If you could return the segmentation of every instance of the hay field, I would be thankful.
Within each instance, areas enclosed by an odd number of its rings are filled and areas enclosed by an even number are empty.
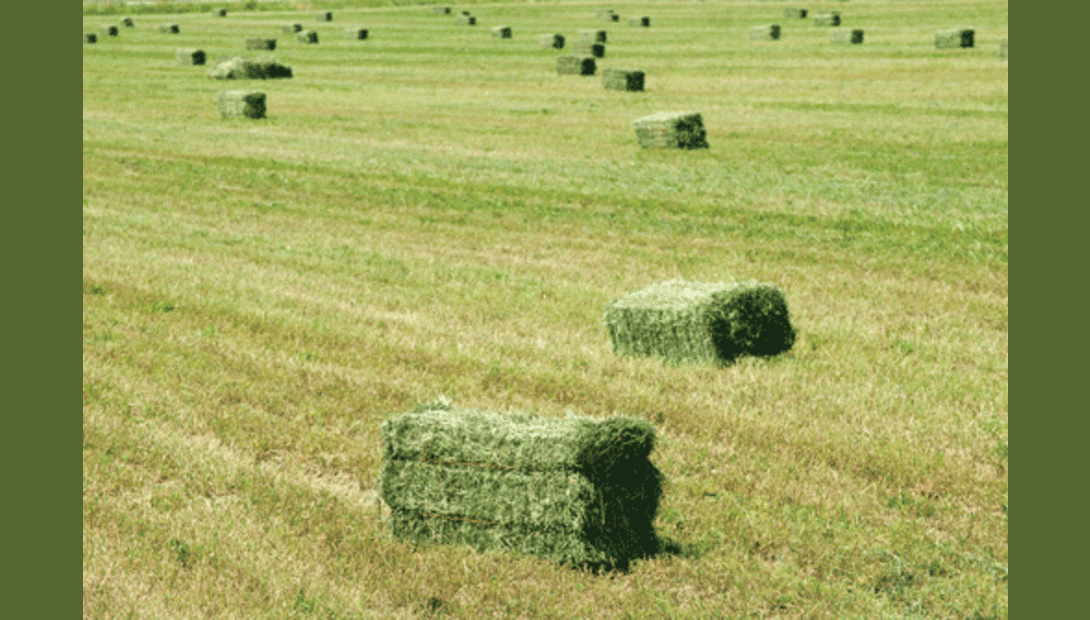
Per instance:
[[[867,31],[863,45],[835,45],[824,27],[782,18],[783,2],[472,4],[477,27],[465,27],[425,6],[335,9],[333,22],[316,22],[315,10],[134,15],[136,26],[83,47],[83,585],[85,618],[408,618],[422,617],[629,618],[1001,618],[1007,615],[1008,530],[1007,65],[997,54],[1007,32],[1007,2],[824,2],[804,6],[814,13],[839,9],[845,27]],[[624,572],[595,575],[525,556],[407,545],[390,537],[376,489],[384,416],[443,396],[458,406],[543,414],[634,415],[654,422],[660,439],[650,458],[667,478],[656,526],[665,549]],[[607,301],[672,278],[770,281],[785,291],[797,337],[792,350],[771,359],[747,358],[725,368],[613,355],[602,316]],[[700,111],[710,149],[640,150],[630,122],[657,111]],[[537,35],[605,28],[610,34],[595,77],[556,75],[556,50],[538,46]],[[206,77],[217,60],[247,54],[245,40],[276,37],[274,56],[294,70],[290,80],[225,81]],[[267,118],[223,120],[215,107],[219,90],[267,92]],[[599,75],[611,66],[645,71],[645,92],[606,91]],[[975,27],[975,49],[935,50],[937,29]],[[320,44],[303,44],[280,28],[295,21],[319,33]],[[176,48],[204,49],[208,66],[177,65]],[[750,27],[780,23],[780,41],[750,41]],[[84,32],[97,32],[117,17],[84,17]],[[610,25],[594,16],[606,6],[623,17]],[[510,25],[513,39],[493,39],[490,28]],[[348,27],[368,28],[367,40],[346,39]],[[633,15],[650,16],[651,28],[628,27]],[[161,23],[179,23],[180,34],[158,33]]]

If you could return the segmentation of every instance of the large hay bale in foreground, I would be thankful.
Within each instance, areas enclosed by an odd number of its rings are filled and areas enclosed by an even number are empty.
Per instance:
[[[303,30],[303,25],[299,23],[295,23],[291,24],[282,25],[281,28],[282,32],[285,33],[292,34],[300,32]]]
[[[386,418],[379,428],[385,444],[379,483],[383,500],[392,509],[389,521],[393,535],[410,541],[471,545],[479,551],[498,550],[529,554],[565,564],[624,567],[632,560],[654,554],[659,548],[654,526],[665,476],[648,460],[656,439],[655,427],[644,419],[622,416],[600,419],[582,417],[548,418],[519,413],[499,414],[481,410],[454,409],[439,402]]]
[[[830,40],[835,43],[848,44],[862,44],[864,39],[864,31],[861,29],[850,29],[841,30],[839,29],[830,33]]]
[[[817,14],[812,17],[812,21],[815,26],[833,27],[841,25],[841,18],[839,12],[835,11],[831,11],[823,14]]]
[[[291,78],[293,73],[291,68],[278,62],[274,57],[259,58],[255,60],[242,57],[234,57],[217,65],[209,74],[210,79],[266,79]]]
[[[743,355],[774,355],[790,349],[794,344],[796,332],[791,325],[785,295],[772,284],[751,281],[738,283],[704,283],[673,280],[653,285],[611,301],[606,307],[605,321],[614,352],[621,355],[654,356],[677,362],[713,360],[718,363],[729,363]]]
[[[581,40],[573,45],[573,51],[583,54],[592,56],[596,58],[603,58],[605,53],[605,45],[600,43],[595,43],[584,40]]]
[[[464,12],[456,17],[456,23],[459,25],[465,25],[472,26],[476,25],[476,17],[472,16],[465,12]]]
[[[970,48],[974,47],[974,40],[975,34],[973,29],[969,28],[955,28],[953,29],[941,30],[935,33],[935,48],[942,49]]]
[[[135,26],[134,21],[132,17],[125,17],[121,19],[121,25],[125,27],[131,28]]]
[[[512,38],[512,29],[508,26],[496,26],[491,29],[491,34],[493,38]]]
[[[220,91],[218,98],[218,108],[222,118],[248,118],[255,119],[266,118],[266,94],[258,91],[238,90]]]
[[[565,42],[565,37],[560,34],[543,34],[537,36],[537,41],[540,46],[557,49],[563,49]]]
[[[1008,39],[1004,38],[1000,43],[999,48],[999,57],[1003,60],[1007,60],[1008,56]]]
[[[317,44],[319,41],[318,33],[312,30],[308,30],[297,33],[297,40],[300,42],[310,44]]]
[[[628,19],[629,25],[633,27],[650,27],[650,20],[649,16],[640,16],[638,17],[632,17]]]
[[[605,89],[628,91],[643,91],[644,87],[645,75],[644,71],[636,69],[614,68],[607,68],[603,70],[603,84]]]
[[[768,25],[764,25],[751,27],[748,31],[748,37],[752,40],[779,40],[780,36],[780,25],[770,24]]]
[[[163,24],[158,27],[158,31],[161,33],[178,34],[180,33],[180,28],[178,24]]]
[[[674,148],[685,149],[708,148],[701,114],[697,112],[660,112],[632,121],[639,145],[644,148]]]
[[[785,8],[783,14],[784,18],[806,18],[808,13],[807,9],[801,8]]]
[[[101,28],[101,33],[104,37],[109,36],[118,36],[120,31],[119,26],[115,25],[106,25]]]
[[[175,53],[176,63],[180,65],[205,65],[207,58],[206,53],[199,49],[188,48],[186,49],[177,49]]]
[[[246,40],[246,49],[251,50],[275,50],[276,46],[276,39],[251,38]]]
[[[594,43],[607,43],[607,30],[580,30],[579,34],[582,41],[588,41]]]
[[[97,34],[90,32],[85,32],[83,35],[83,43],[97,43]]]
[[[330,11],[324,11],[322,12],[317,12],[316,17],[317,21],[324,21],[328,22],[333,20],[333,13]]]
[[[557,59],[557,74],[594,75],[596,71],[596,64],[594,58],[582,56],[569,55],[567,56],[559,56]]]
[[[451,8],[448,6],[433,6],[431,11],[435,14],[446,15],[451,13]]]
[[[367,29],[359,28],[350,28],[346,30],[346,38],[352,40],[364,40],[368,39],[369,33]]]

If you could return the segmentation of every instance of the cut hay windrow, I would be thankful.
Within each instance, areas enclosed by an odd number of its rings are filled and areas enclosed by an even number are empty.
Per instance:
[[[203,50],[190,48],[177,49],[175,53],[175,59],[177,64],[182,65],[205,65],[207,58],[206,54]]]
[[[1008,56],[1008,39],[1004,38],[1000,43],[999,48],[999,56],[1001,60],[1007,60]]]
[[[780,25],[770,24],[768,25],[764,25],[751,27],[748,31],[748,37],[752,40],[780,40]]]
[[[229,11],[225,8],[219,8],[217,9],[213,9],[212,13],[216,16],[221,17],[226,17]]]
[[[573,44],[573,51],[584,54],[590,55],[596,58],[603,58],[605,54],[605,45],[601,43],[595,43],[584,40],[581,40]]]
[[[632,121],[639,145],[644,148],[672,148],[685,149],[708,148],[702,117],[699,112],[660,112]]]
[[[607,68],[603,70],[603,84],[604,88],[612,90],[631,91],[643,91],[644,87],[645,75],[644,71],[636,69],[614,68]]]
[[[491,29],[491,34],[493,38],[504,38],[508,39],[512,38],[512,29],[508,26],[496,26]]]
[[[333,20],[333,13],[330,11],[324,11],[322,12],[317,12],[316,17],[317,21],[324,21],[328,22]]]
[[[580,30],[580,40],[594,42],[603,44],[607,42],[607,30]]]
[[[543,34],[537,36],[537,41],[540,46],[543,47],[558,49],[563,49],[565,44],[565,37],[560,34]]]
[[[209,77],[215,79],[267,79],[290,78],[294,75],[291,68],[282,64],[273,57],[259,58],[255,60],[243,57],[234,57],[219,64],[209,72]]]
[[[162,33],[179,34],[180,32],[180,28],[178,24],[163,24],[158,27],[158,31]]]
[[[465,25],[472,26],[476,25],[476,17],[472,16],[467,13],[462,13],[456,17],[456,23],[459,25]]]
[[[319,41],[318,33],[312,30],[308,30],[297,33],[297,39],[299,42],[311,44],[317,44]]]
[[[367,29],[357,28],[350,28],[346,30],[346,38],[352,40],[364,40],[368,39],[369,33]]]
[[[101,34],[104,36],[118,36],[120,31],[119,26],[115,25],[108,25],[101,28]]]
[[[784,18],[806,18],[808,13],[807,9],[801,8],[785,8],[783,14]]]
[[[90,32],[85,32],[83,35],[83,43],[97,43],[97,34]]]
[[[632,17],[628,19],[628,22],[631,27],[650,27],[650,16],[640,16],[638,17]]]
[[[277,41],[276,39],[252,38],[246,40],[246,49],[251,50],[275,50]]]
[[[379,428],[385,444],[379,483],[383,500],[391,509],[389,524],[395,537],[418,543],[467,544],[481,551],[495,550],[528,554],[571,565],[626,566],[632,560],[656,553],[660,544],[653,528],[665,477],[648,459],[656,441],[655,427],[644,419],[622,416],[600,419],[581,417],[549,418],[520,413],[501,414],[480,410],[456,409],[439,403],[387,418]]]
[[[121,19],[121,25],[125,27],[132,28],[136,25],[132,17],[125,17]]]
[[[835,11],[831,11],[823,14],[817,14],[812,17],[812,21],[815,26],[832,27],[839,26],[841,23],[841,18],[839,12]]]
[[[861,29],[838,29],[838,30],[830,32],[830,40],[835,43],[848,44],[862,44],[864,40],[864,31]]]
[[[594,75],[596,71],[596,64],[593,57],[583,56],[568,55],[557,57],[557,74],[564,74],[581,75],[583,76]]]
[[[218,96],[218,108],[222,118],[248,118],[255,119],[266,118],[266,94],[258,91],[233,90],[231,91],[221,91]]]
[[[295,23],[291,24],[282,25],[281,28],[282,32],[292,34],[300,32],[303,30],[303,25],[299,23]]]
[[[729,363],[743,355],[774,355],[790,349],[797,333],[791,325],[785,295],[772,284],[751,281],[736,283],[707,283],[672,280],[648,287],[613,300],[606,306],[605,321],[614,352],[621,355],[652,356],[676,362],[695,362],[711,360],[721,364]]]
[[[956,28],[937,31],[935,35],[935,48],[942,49],[970,48],[974,47],[974,41],[975,33],[973,29],[969,28]]]
[[[451,13],[451,8],[448,6],[432,6],[432,14],[447,15]]]

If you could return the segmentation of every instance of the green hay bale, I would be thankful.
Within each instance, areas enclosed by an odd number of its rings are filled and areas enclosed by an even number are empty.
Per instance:
[[[512,38],[512,29],[508,26],[496,26],[491,29],[491,34],[493,38],[504,38],[508,39]]]
[[[812,21],[815,26],[832,27],[839,26],[841,23],[841,18],[839,12],[835,11],[831,11],[827,13],[814,15]]]
[[[557,70],[558,74],[567,74],[587,76],[596,74],[596,64],[593,57],[569,55],[570,56],[559,56],[557,59]]]
[[[653,526],[662,492],[664,477],[648,458],[656,440],[653,424],[634,417],[614,417],[601,420],[583,417],[547,418],[518,413],[499,414],[480,410],[453,409],[444,404],[418,406],[413,411],[389,417],[379,426],[385,445],[379,484],[383,499],[391,509],[390,525],[394,536],[412,541],[471,545],[480,551],[499,550],[530,554],[571,565],[627,565],[630,560],[656,553],[659,544]]]
[[[807,9],[801,8],[785,8],[783,14],[784,18],[807,18]]]
[[[596,58],[603,58],[605,53],[605,45],[600,43],[594,43],[586,41],[580,41],[573,45],[573,51],[584,54],[590,55]]]
[[[178,34],[180,33],[180,27],[176,24],[163,24],[158,27],[158,31],[161,33]]]
[[[300,32],[303,30],[303,25],[299,23],[295,23],[291,24],[283,25],[281,27],[282,32],[285,33],[292,34]]]
[[[603,19],[607,19],[614,14],[614,9],[596,9],[596,18]]]
[[[369,34],[367,29],[357,28],[350,28],[346,30],[346,38],[352,40],[364,40],[368,39]]]
[[[274,57],[261,57],[253,61],[264,78],[270,79],[293,78],[293,73],[292,68],[281,63]]]
[[[743,355],[774,355],[790,349],[797,334],[791,325],[785,295],[774,285],[752,281],[737,283],[702,283],[673,280],[654,285],[611,301],[606,307],[605,320],[614,352],[621,355],[654,356],[677,362],[712,360],[722,364],[729,363]]]
[[[603,30],[580,30],[580,40],[595,43],[607,43],[607,31]]]
[[[433,6],[432,9],[433,14],[446,15],[451,14],[451,8],[448,6]]]
[[[221,63],[209,72],[209,77],[215,79],[268,79],[291,78],[293,73],[291,68],[278,62],[275,58],[270,57],[260,58],[255,60],[242,57],[235,57]]]
[[[830,40],[835,43],[846,44],[862,44],[864,39],[864,31],[861,29],[839,30],[830,33]]]
[[[633,17],[628,19],[628,22],[631,27],[650,27],[650,20],[649,16],[641,16],[639,17]]]
[[[97,33],[85,32],[83,35],[83,42],[91,44],[97,43]]]
[[[231,91],[220,91],[218,98],[218,108],[222,118],[248,118],[255,119],[266,118],[266,94],[258,91],[238,90]]]
[[[132,29],[135,25],[133,18],[129,17],[125,17],[121,19],[121,25]]]
[[[328,22],[333,20],[333,13],[330,11],[324,11],[322,12],[317,12],[316,17],[317,21],[324,21]]]
[[[935,48],[942,49],[970,48],[974,47],[974,40],[975,34],[973,29],[969,28],[956,28],[954,29],[941,30],[935,33]]]
[[[306,31],[302,31],[297,34],[297,40],[300,42],[310,44],[317,44],[319,41],[318,32],[311,30]]]
[[[176,63],[180,65],[205,65],[207,58],[206,54],[203,50],[189,48],[191,49],[177,49],[175,53]]]
[[[472,16],[464,12],[456,17],[456,23],[459,25],[465,25],[472,26],[476,25],[476,17]]]
[[[563,49],[565,42],[565,37],[560,34],[543,34],[537,36],[537,41],[540,46],[543,47],[558,49]]]
[[[120,28],[116,25],[108,25],[101,28],[101,33],[104,37],[107,36],[119,36]]]
[[[999,44],[999,56],[1001,60],[1007,60],[1008,56],[1008,41],[1005,37]]]
[[[218,9],[213,9],[212,13],[216,16],[221,17],[226,17],[229,11],[225,8],[220,8]]]
[[[644,148],[676,148],[685,149],[708,148],[701,114],[697,112],[660,112],[632,121],[640,146]]]
[[[769,25],[764,25],[751,27],[748,31],[748,37],[752,40],[779,40],[781,30],[779,25],[771,24]]]
[[[275,50],[276,46],[276,39],[251,38],[246,40],[246,50]]]
[[[603,69],[603,82],[604,88],[612,90],[633,91],[644,91],[645,74],[644,71],[636,69],[610,68]]]

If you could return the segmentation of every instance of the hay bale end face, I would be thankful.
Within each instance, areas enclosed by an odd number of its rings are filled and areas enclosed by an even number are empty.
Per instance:
[[[754,40],[780,40],[780,25],[771,24],[769,25],[755,26],[750,28],[748,32],[749,39]]]
[[[807,18],[807,9],[801,8],[785,8],[783,15],[786,18]]]
[[[368,39],[369,34],[367,29],[357,28],[351,28],[346,30],[346,38],[352,40],[364,40]]]
[[[251,38],[246,40],[246,49],[251,50],[275,50],[276,46],[276,39]]]
[[[614,352],[621,355],[652,356],[676,362],[697,362],[710,360],[722,364],[730,363],[743,355],[767,356],[781,353],[793,347],[797,331],[791,326],[785,295],[774,285],[752,281],[737,283],[707,283],[673,280],[654,285],[611,301],[606,307],[605,320]]]
[[[641,70],[633,69],[611,68],[607,68],[603,70],[603,82],[604,88],[612,90],[631,91],[644,91],[645,73]]]
[[[159,32],[163,33],[176,34],[180,33],[180,29],[179,25],[175,24],[163,24],[158,27]]]
[[[841,25],[841,18],[839,12],[835,11],[832,11],[827,13],[814,15],[812,21],[815,26],[834,27]]]
[[[245,118],[258,119],[266,117],[266,94],[258,91],[235,90],[231,91],[220,91],[218,98],[218,108],[222,118]]]
[[[333,13],[330,11],[326,11],[322,12],[318,12],[316,15],[316,19],[319,21],[324,21],[328,22],[333,20]]]
[[[674,148],[685,149],[708,148],[701,114],[697,112],[661,112],[635,120],[633,124],[639,145],[644,148]]]
[[[131,28],[135,26],[133,18],[129,17],[125,17],[121,19],[121,24],[125,27]]]
[[[607,43],[607,31],[603,30],[580,30],[580,41],[589,41],[595,43]]]
[[[476,17],[469,15],[466,11],[456,17],[456,23],[460,25],[465,25],[472,26],[476,25]]]
[[[293,24],[288,24],[281,27],[282,32],[292,34],[300,32],[304,29],[301,23],[295,23]]]
[[[619,416],[602,419],[572,416],[555,419],[514,412],[503,414],[480,410],[456,409],[440,402],[388,417],[379,428],[385,445],[379,483],[382,498],[391,509],[390,524],[393,535],[408,541],[471,545],[479,551],[500,550],[533,555],[564,564],[624,567],[635,558],[647,557],[659,550],[654,525],[665,477],[648,459],[657,439],[654,425],[640,418]]]
[[[491,29],[491,33],[493,38],[504,38],[508,39],[512,38],[512,29],[508,26],[496,26]]]
[[[224,8],[218,8],[220,9],[215,9],[213,10],[213,14],[219,17],[226,17],[228,13],[228,10]]]
[[[448,6],[433,6],[432,9],[433,14],[447,15],[451,13],[451,8]]]
[[[97,42],[97,34],[95,33],[87,32],[83,34],[83,42],[92,44]]]
[[[310,44],[316,44],[319,42],[318,33],[312,30],[302,31],[297,34],[297,40],[300,42]]]
[[[839,30],[830,33],[830,40],[835,43],[846,44],[862,44],[864,39],[864,31],[861,29]]]
[[[544,34],[537,37],[537,41],[540,46],[543,47],[558,49],[563,49],[565,42],[565,37],[560,34]]]
[[[596,74],[596,64],[593,57],[579,56],[570,55],[572,56],[559,56],[557,59],[557,70],[558,74],[564,74],[588,76]]]
[[[118,36],[120,29],[117,25],[108,25],[101,28],[101,34],[104,36]]]
[[[935,33],[935,47],[939,49],[974,48],[974,40],[975,34],[973,29],[969,28],[956,28],[954,29],[941,30]]]
[[[199,49],[178,49],[175,53],[175,58],[178,65],[204,65],[207,58],[205,52]]]
[[[630,26],[635,27],[650,27],[650,20],[649,16],[641,16],[639,17],[635,17],[629,18],[628,22]]]
[[[582,40],[573,45],[573,51],[590,55],[596,58],[603,58],[605,53],[605,45],[600,43],[594,43],[586,40]]]

